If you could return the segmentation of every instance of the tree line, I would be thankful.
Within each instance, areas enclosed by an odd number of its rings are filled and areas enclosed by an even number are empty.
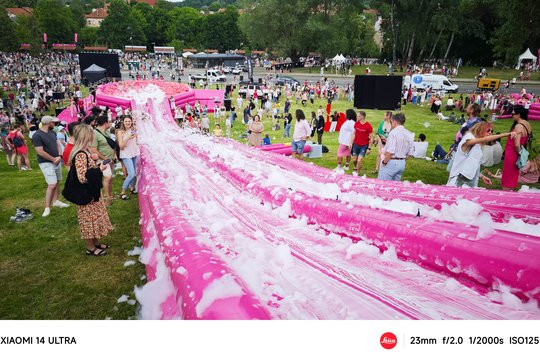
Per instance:
[[[377,57],[400,63],[417,63],[434,60],[449,62],[461,58],[465,64],[489,65],[495,61],[512,65],[519,54],[529,46],[534,53],[540,45],[540,26],[535,25],[540,16],[540,2],[532,0],[328,0],[187,0],[177,3],[160,0],[154,8],[144,3],[127,3],[122,0],[111,0],[108,15],[99,28],[86,27],[84,15],[94,6],[103,6],[103,0],[27,0],[0,0],[0,50],[16,50],[20,43],[29,43],[40,48],[43,31],[48,34],[49,42],[73,43],[73,33],[79,32],[79,45],[106,45],[111,48],[121,48],[125,45],[168,45],[180,50],[184,48],[231,50],[242,48],[246,50],[269,50],[280,56],[287,56],[295,59],[316,51],[324,57],[331,57],[338,53],[361,57]],[[33,17],[19,17],[11,22],[2,6],[34,6]],[[380,27],[380,44],[375,43],[375,24]],[[225,6],[225,12],[217,12]]]

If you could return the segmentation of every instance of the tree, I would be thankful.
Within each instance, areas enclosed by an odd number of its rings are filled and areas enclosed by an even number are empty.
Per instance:
[[[38,0],[37,4],[34,10],[34,15],[38,24],[38,28],[41,33],[47,33],[49,43],[69,43],[73,42],[73,34],[78,31],[79,27],[76,22],[70,9],[64,5],[60,0]]]
[[[129,6],[123,0],[112,0],[109,7],[108,16],[101,22],[100,29],[98,33],[100,38],[105,40],[109,47],[117,48],[121,48],[127,45],[137,45],[146,44],[146,37],[140,24],[135,19]]]
[[[523,1],[509,0],[504,2],[495,2],[496,8],[501,20],[501,25],[495,31],[493,36],[490,41],[493,46],[494,54],[506,63],[514,65],[517,61],[517,56],[527,48],[536,49],[540,48],[540,28],[537,24],[540,17],[540,4],[536,1]]]
[[[4,7],[0,7],[0,51],[15,51],[17,48],[17,40],[15,36],[14,23],[9,17]]]
[[[204,44],[205,48],[216,49],[222,52],[228,50],[233,50],[238,48],[243,41],[243,37],[238,25],[238,21],[239,15],[238,10],[234,7],[230,6],[222,13],[207,15],[204,30]]]
[[[84,27],[86,23],[85,14],[85,5],[83,1],[81,0],[71,0],[69,7],[72,13],[72,15],[75,20],[78,24],[79,28],[83,28]]]
[[[85,27],[80,30],[79,35],[79,45],[84,47],[85,46],[91,46],[100,45],[101,42],[99,38],[98,31],[99,33],[99,28],[95,27]]]
[[[199,11],[193,8],[185,7],[178,7],[169,12],[170,22],[166,32],[167,38],[170,42],[176,39],[182,41],[187,47],[202,48],[204,44],[204,38],[203,40],[205,22],[205,18],[201,15]]]

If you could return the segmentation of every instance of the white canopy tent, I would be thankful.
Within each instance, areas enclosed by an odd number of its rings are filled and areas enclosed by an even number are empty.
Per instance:
[[[193,55],[195,55],[191,52],[185,52],[181,55],[185,58],[187,58]]]
[[[536,69],[537,66],[537,62],[538,58],[532,54],[532,53],[528,47],[527,50],[522,54],[518,57],[518,63],[516,69],[520,69],[524,61],[532,61],[533,65],[533,69]]]
[[[346,61],[346,59],[342,54],[338,54],[333,58],[332,59],[332,63],[335,64],[341,64]]]

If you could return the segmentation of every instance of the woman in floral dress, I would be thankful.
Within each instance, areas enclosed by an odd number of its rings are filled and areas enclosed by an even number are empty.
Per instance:
[[[86,241],[86,251],[87,255],[98,256],[106,255],[105,249],[109,248],[109,245],[101,243],[98,240],[106,236],[113,229],[105,205],[98,195],[97,201],[95,196],[92,201],[86,205],[77,205],[77,215],[82,239]],[[76,168],[77,178],[81,184],[85,184],[90,188],[97,189],[101,189],[101,179],[100,172],[104,171],[108,165],[101,165],[99,168],[96,164],[97,156],[90,153],[89,148],[93,141],[94,131],[89,125],[82,124],[76,127],[74,134],[74,145],[70,157],[70,164]]]

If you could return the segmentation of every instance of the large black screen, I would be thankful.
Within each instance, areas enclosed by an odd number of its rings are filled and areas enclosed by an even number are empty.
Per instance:
[[[365,75],[356,75],[354,83],[354,105],[356,108],[386,110],[395,110],[400,109],[400,105],[402,86],[402,76],[387,76]]]
[[[118,55],[113,53],[110,54],[106,53],[79,53],[79,59],[81,74],[86,69],[92,65],[95,64],[105,69],[106,69],[106,76],[121,79],[121,75]]]

